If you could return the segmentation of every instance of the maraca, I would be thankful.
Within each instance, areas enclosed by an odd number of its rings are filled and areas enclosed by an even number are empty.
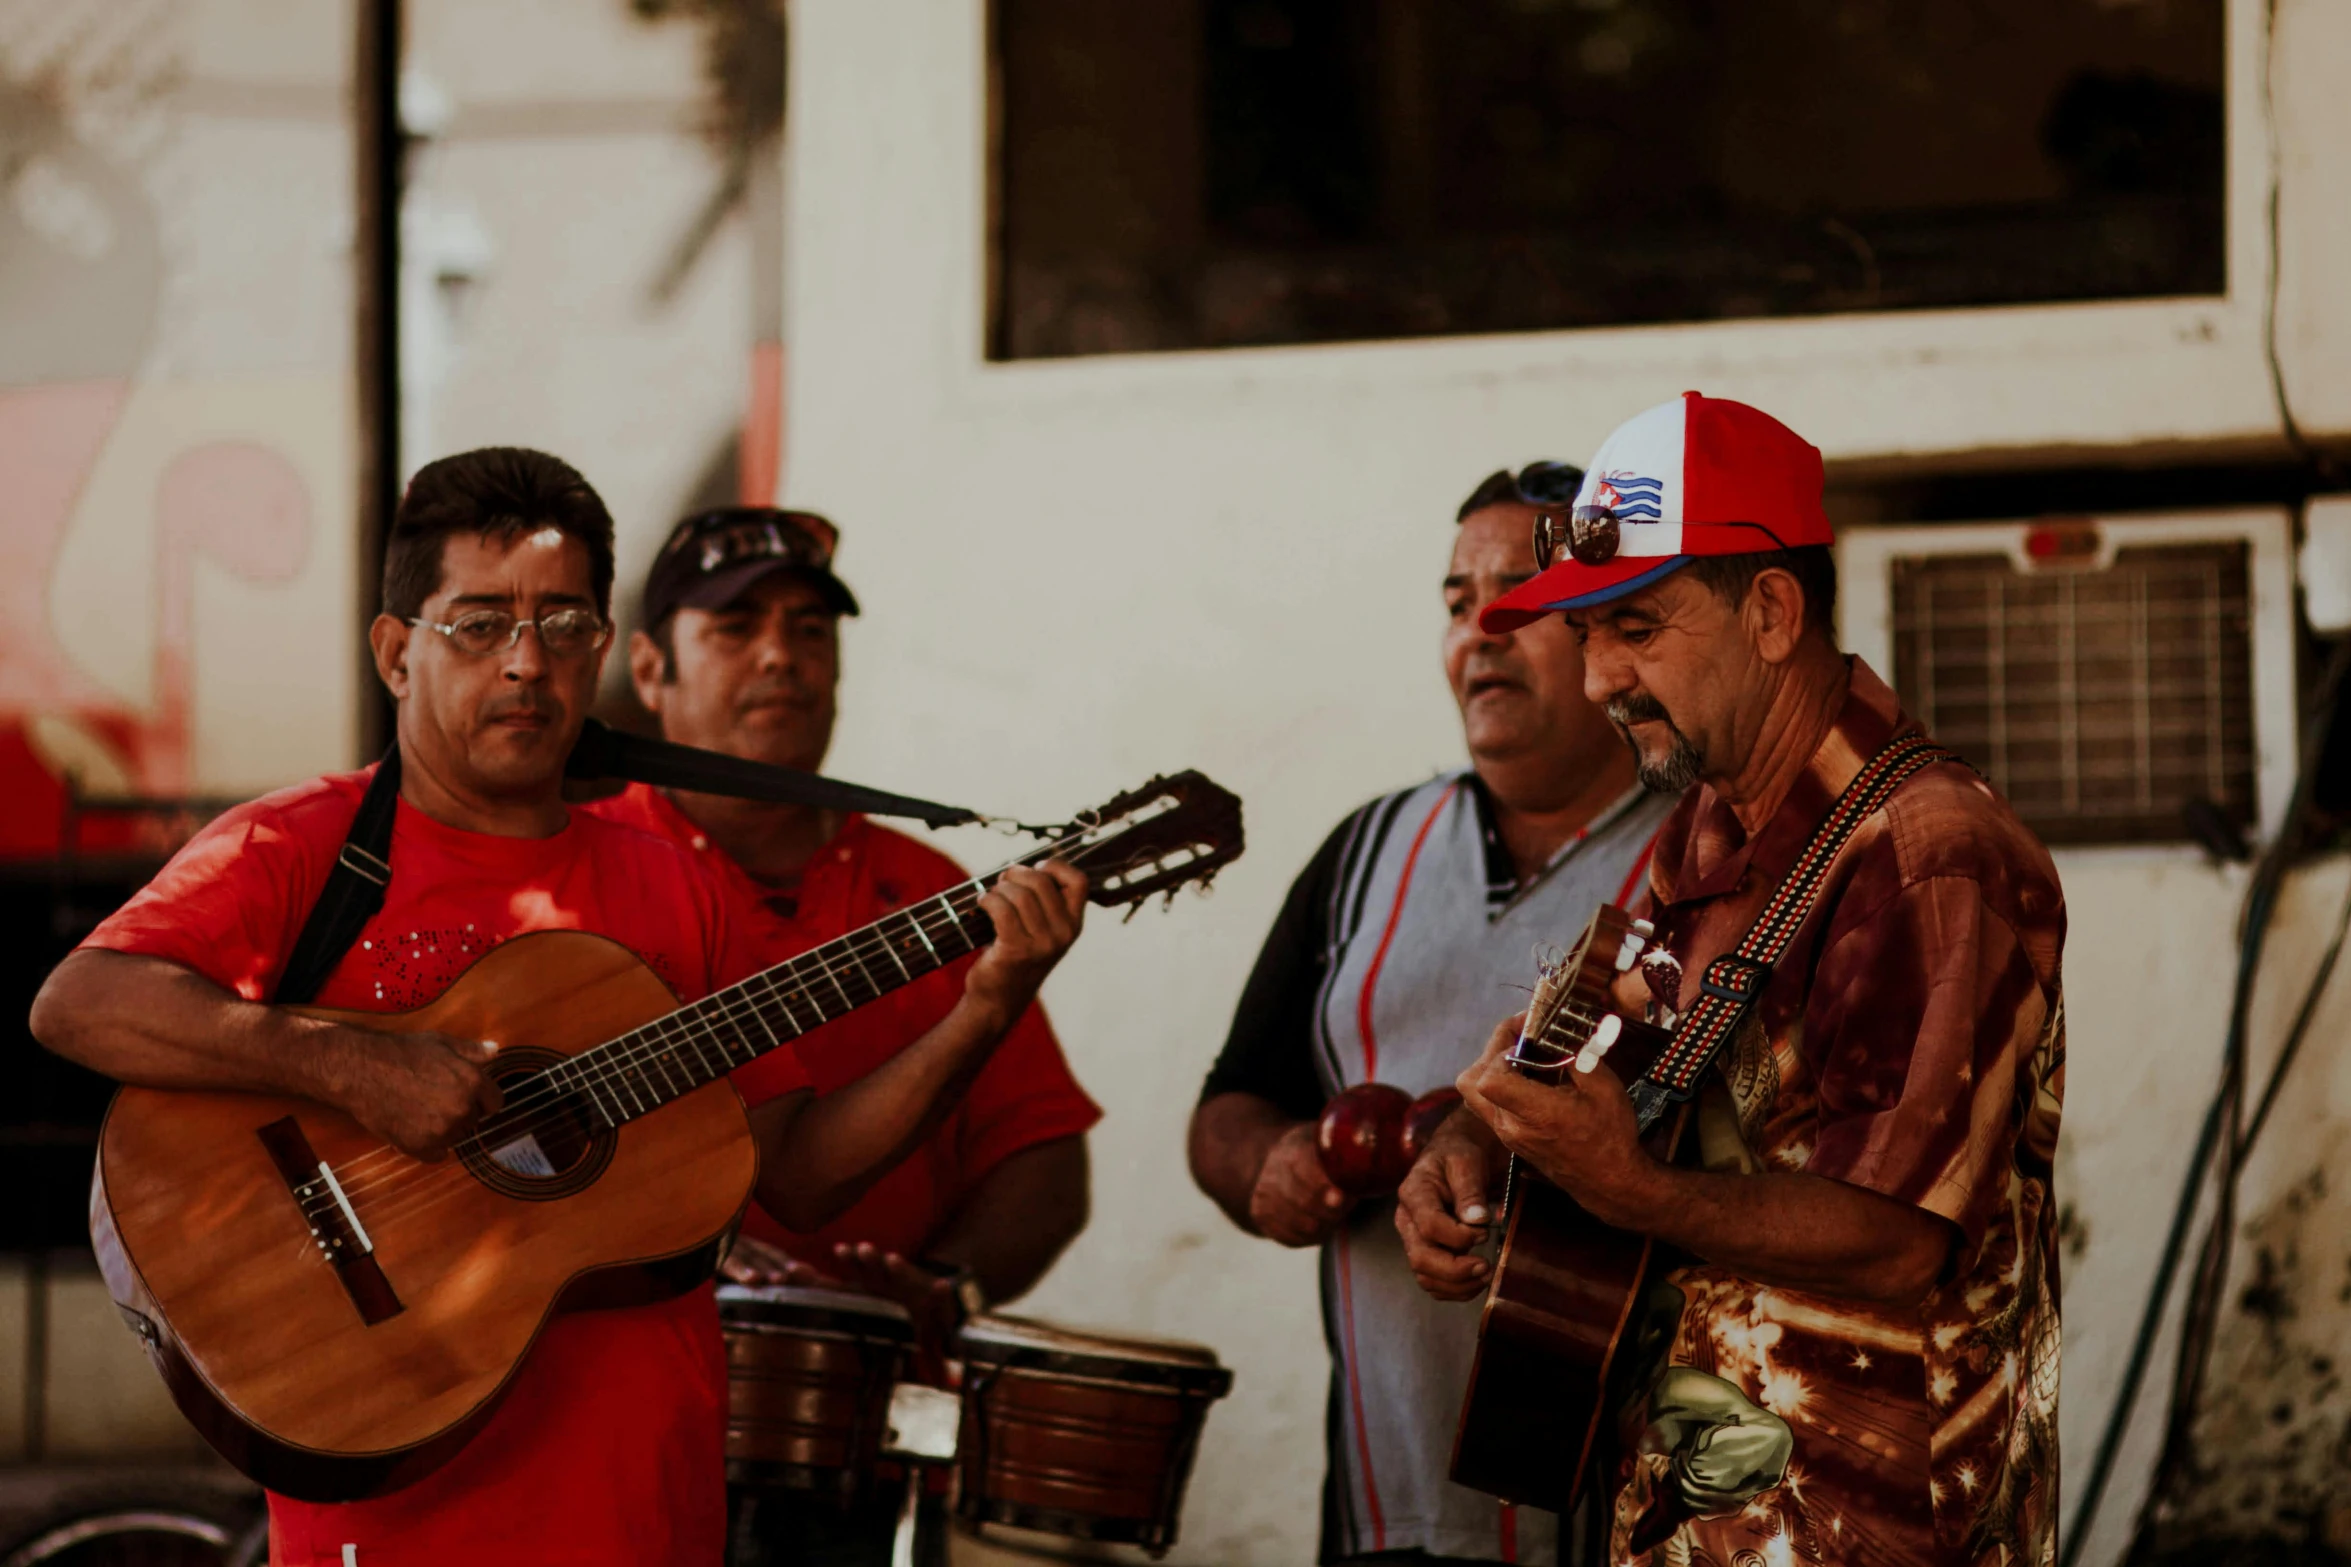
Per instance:
[[[1432,1091],[1413,1101],[1404,1123],[1402,1143],[1406,1168],[1417,1161],[1434,1132],[1461,1102],[1462,1096],[1457,1088],[1447,1086]]]
[[[1320,1164],[1333,1185],[1352,1196],[1365,1196],[1394,1190],[1410,1165],[1403,1152],[1404,1125],[1413,1103],[1410,1095],[1391,1085],[1373,1082],[1351,1086],[1329,1100],[1317,1125],[1317,1151]]]
[[[1353,1197],[1393,1193],[1435,1129],[1459,1101],[1458,1090],[1444,1087],[1416,1100],[1392,1085],[1366,1082],[1346,1089],[1329,1101],[1317,1125],[1317,1159],[1333,1185]]]

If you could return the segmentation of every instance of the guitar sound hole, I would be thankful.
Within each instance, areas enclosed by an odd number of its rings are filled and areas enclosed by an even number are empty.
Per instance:
[[[531,1081],[540,1071],[565,1059],[553,1052],[526,1047],[511,1047],[501,1052],[493,1072],[510,1109],[486,1122],[481,1137],[460,1146],[460,1158],[475,1177],[502,1194],[527,1200],[549,1200],[570,1195],[592,1183],[612,1160],[616,1138],[584,1101],[571,1094],[550,1099]]]

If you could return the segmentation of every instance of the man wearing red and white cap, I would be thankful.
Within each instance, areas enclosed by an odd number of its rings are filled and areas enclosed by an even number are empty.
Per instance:
[[[1611,1515],[1610,1559],[1927,1564],[2045,1563],[2056,1547],[2058,1292],[2053,1156],[2063,1084],[2062,896],[2047,852],[1970,768],[1943,760],[1914,773],[1853,831],[1741,1024],[1696,1088],[1696,1131],[1675,1166],[1653,1159],[1636,1138],[1633,1105],[1608,1072],[1543,1087],[1503,1063],[1518,1021],[1506,1022],[1460,1081],[1466,1103],[1406,1181],[1396,1219],[1417,1277],[1433,1295],[1466,1299],[1484,1285],[1477,1258],[1503,1150],[1517,1154],[1606,1222],[1658,1238],[1667,1257],[1623,1342],[1638,1346],[1604,1490]],[[1835,574],[1818,451],[1759,409],[1691,393],[1626,422],[1602,445],[1572,506],[1536,520],[1538,575],[1484,611],[1493,630],[1560,613],[1585,645],[1586,689],[1635,748],[1644,782],[1685,792],[1660,835],[1643,904],[1674,964],[1647,964],[1619,999],[1666,1023],[1696,1002],[1706,965],[1739,944],[1846,787],[1882,749],[1921,730],[1874,671],[1837,651],[1832,626]]]

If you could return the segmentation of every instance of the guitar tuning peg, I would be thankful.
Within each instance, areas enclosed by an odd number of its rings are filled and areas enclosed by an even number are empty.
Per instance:
[[[1631,929],[1645,942],[1654,938],[1655,934],[1655,926],[1652,921],[1645,919],[1636,919],[1631,922]]]

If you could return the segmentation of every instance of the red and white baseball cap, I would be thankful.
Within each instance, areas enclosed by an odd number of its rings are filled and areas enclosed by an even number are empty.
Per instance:
[[[1626,420],[1600,446],[1567,515],[1542,512],[1536,525],[1539,574],[1485,607],[1479,622],[1488,633],[1508,632],[1557,611],[1586,608],[1642,589],[1699,556],[1744,554],[1832,543],[1832,530],[1822,504],[1823,464],[1820,452],[1780,422],[1749,405],[1692,392]]]

